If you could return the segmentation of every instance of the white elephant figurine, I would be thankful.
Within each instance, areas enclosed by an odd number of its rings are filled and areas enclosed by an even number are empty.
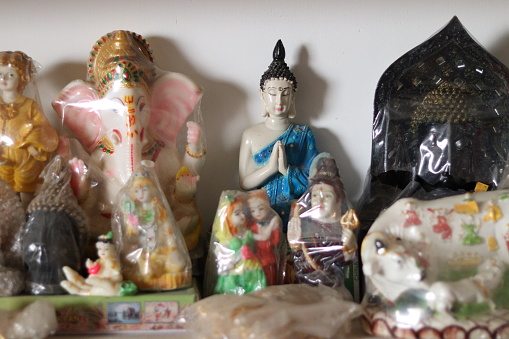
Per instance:
[[[509,333],[509,278],[507,269],[509,265],[509,191],[500,191],[471,193],[424,201],[408,198],[398,200],[376,219],[362,243],[361,252],[364,274],[366,278],[367,292],[363,302],[366,310],[364,324],[367,331],[377,335],[395,337],[476,337],[507,337]]]
[[[198,178],[205,159],[206,147],[199,108],[202,90],[197,84],[182,74],[162,71],[154,64],[150,48],[144,39],[136,33],[121,30],[109,33],[98,40],[92,49],[88,65],[87,81],[75,80],[65,87],[53,102],[53,107],[62,120],[64,124],[90,156],[87,165],[96,176],[97,187],[90,190],[90,196],[85,206],[92,220],[91,225],[99,225],[91,233],[96,237],[109,231],[111,212],[119,191],[126,183],[141,159],[155,161],[159,180],[165,194],[173,209],[193,198],[197,185],[192,186],[194,192],[178,192],[179,188],[176,184],[176,176],[181,168],[186,167],[190,173]],[[184,215],[181,224],[190,233],[200,227],[198,209],[191,209],[191,215]],[[187,143],[185,147],[177,139],[179,132],[185,124],[187,129]],[[186,201],[179,201],[179,196],[187,196]],[[194,224],[190,227],[186,221]]]

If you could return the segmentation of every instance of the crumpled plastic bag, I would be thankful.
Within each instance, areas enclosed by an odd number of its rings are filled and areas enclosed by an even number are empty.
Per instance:
[[[186,329],[193,331],[193,336],[202,338],[255,339],[265,338],[276,339],[290,338],[294,339],[311,337],[318,338],[339,338],[348,336],[351,328],[352,320],[362,314],[361,306],[353,302],[345,300],[343,295],[335,289],[321,285],[313,286],[302,284],[283,285],[271,286],[262,290],[243,295],[215,295],[201,300],[184,309],[176,321]]]

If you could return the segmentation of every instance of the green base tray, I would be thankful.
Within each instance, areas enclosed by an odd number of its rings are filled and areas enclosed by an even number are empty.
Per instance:
[[[79,296],[68,295],[48,296],[40,296],[24,295],[0,298],[0,309],[9,310],[16,310],[21,309],[37,300],[46,300],[52,303],[56,309],[59,326],[57,334],[95,333],[108,333],[122,331],[131,331],[135,332],[144,331],[179,330],[179,326],[174,321],[182,308],[197,301],[200,297],[197,285],[195,281],[191,288],[169,292],[153,293],[145,293],[134,296],[121,297]]]

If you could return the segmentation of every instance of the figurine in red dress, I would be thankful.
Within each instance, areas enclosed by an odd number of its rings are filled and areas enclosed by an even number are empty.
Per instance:
[[[278,284],[278,269],[280,262],[280,250],[282,227],[281,219],[270,206],[267,194],[264,190],[257,190],[252,192],[247,199],[247,203],[251,216],[251,221],[249,227],[253,232],[253,236],[256,242],[255,249],[255,254],[262,266],[266,277],[267,285],[274,285]]]

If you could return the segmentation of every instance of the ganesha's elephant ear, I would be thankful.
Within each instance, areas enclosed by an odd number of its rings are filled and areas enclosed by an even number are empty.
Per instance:
[[[202,95],[202,88],[187,77],[178,73],[167,73],[156,81],[152,89],[152,101],[151,108],[150,129],[155,138],[174,145],[179,131],[189,116],[192,114]]]
[[[96,90],[89,84],[81,80],[75,80],[66,86],[52,103],[53,108],[62,120],[63,124],[67,126],[76,136],[80,141],[84,148],[90,151],[96,146],[100,137],[102,129],[102,120],[97,110],[97,106],[99,98]]]

